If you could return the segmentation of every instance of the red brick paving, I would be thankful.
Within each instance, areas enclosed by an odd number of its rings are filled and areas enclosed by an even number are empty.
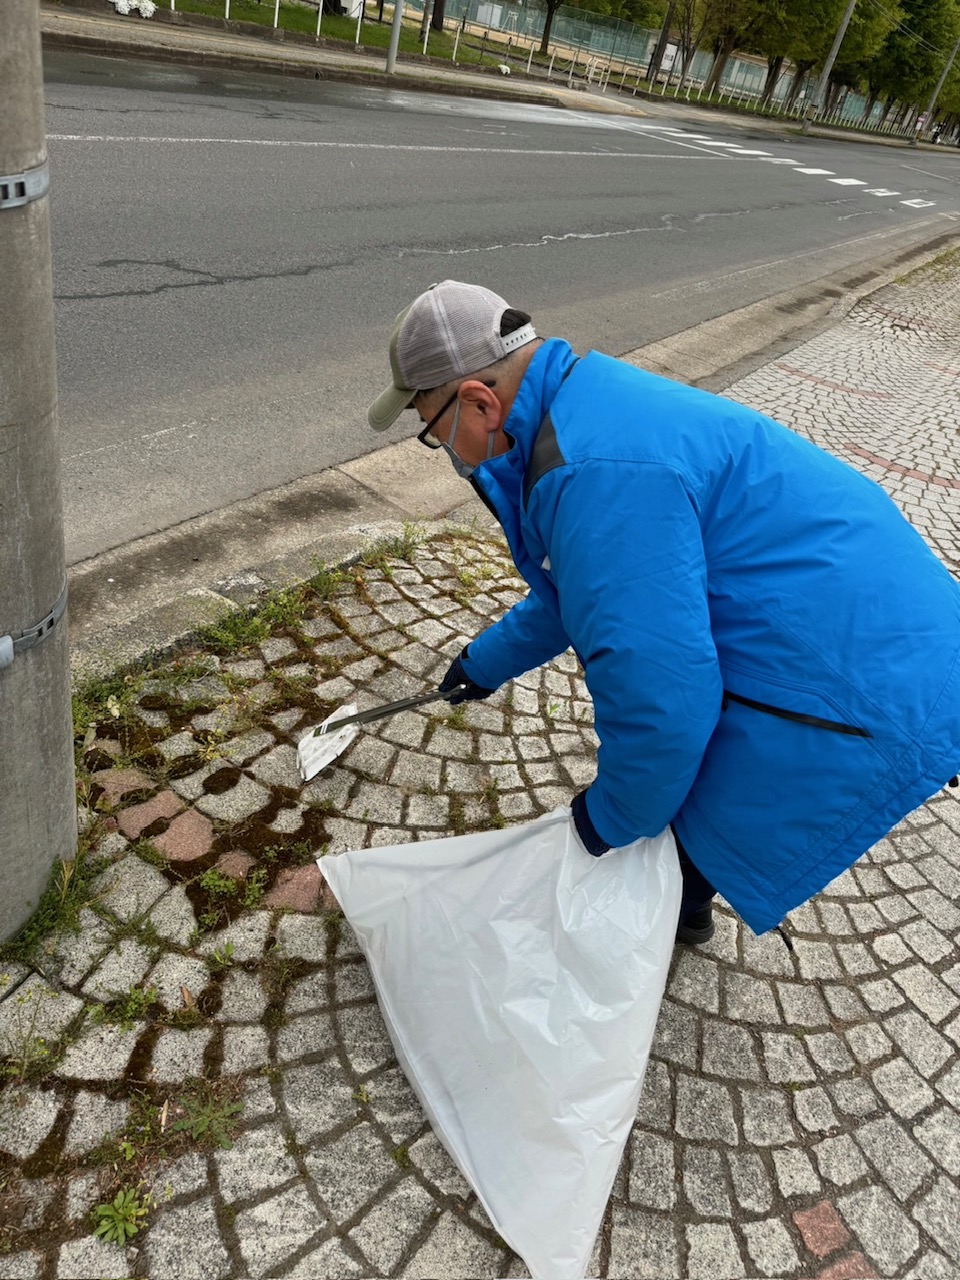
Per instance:
[[[848,441],[844,443],[844,448],[855,456],[862,458],[891,472],[920,480],[927,484],[954,489],[960,489],[960,480],[950,477],[934,475],[909,468]]]
[[[264,906],[268,908],[282,907],[306,913],[315,912],[320,895],[322,878],[317,865],[313,864],[293,870],[283,870],[279,873],[276,884],[264,898]]]
[[[253,857],[238,850],[231,850],[219,857],[214,869],[235,880],[244,880],[248,872],[255,862]]]
[[[816,1280],[877,1280],[877,1274],[868,1263],[862,1253],[858,1252],[839,1260],[817,1274]]]
[[[164,833],[152,839],[154,847],[172,862],[189,862],[205,856],[209,852],[214,840],[214,833],[212,824],[208,818],[193,809],[189,809],[174,819]]]
[[[133,793],[142,792],[148,793],[156,789],[156,782],[136,768],[101,769],[92,775],[92,781],[102,789],[105,801],[112,807],[116,806],[124,797]]]
[[[832,390],[873,399],[884,400],[890,400],[894,398],[893,393],[853,387],[846,384],[805,372],[783,362],[777,362],[775,367],[792,376],[818,384]]]
[[[826,1200],[809,1209],[797,1211],[793,1215],[793,1219],[801,1233],[807,1247],[816,1257],[821,1258],[846,1245],[850,1239],[849,1233],[839,1217],[835,1208]]]
[[[119,814],[117,820],[120,831],[129,839],[137,839],[148,826],[162,818],[172,818],[183,809],[183,802],[173,791],[163,791],[146,802],[130,807]]]

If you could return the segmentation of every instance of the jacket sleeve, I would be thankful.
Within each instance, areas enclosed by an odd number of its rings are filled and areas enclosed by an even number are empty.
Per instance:
[[[499,620],[470,642],[464,668],[471,679],[484,688],[495,689],[506,681],[550,661],[569,647],[570,641],[558,613],[531,590],[527,596],[516,604]]]
[[[565,628],[582,661],[595,712],[595,728],[600,741],[597,776],[586,795],[588,814],[600,836],[614,847],[657,834],[673,819],[691,787],[721,710],[722,680],[710,625],[705,554],[695,501],[676,472],[658,463],[593,461],[562,468],[542,480],[533,493],[540,510],[531,512],[541,530],[549,530],[548,549]]]

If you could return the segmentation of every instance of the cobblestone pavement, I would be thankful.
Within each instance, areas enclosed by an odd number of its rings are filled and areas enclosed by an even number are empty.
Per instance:
[[[460,646],[519,596],[502,544],[486,532],[433,528],[418,546],[409,535],[380,546],[363,564],[273,599],[260,630],[233,620],[216,644],[108,687],[80,707],[84,858],[54,898],[64,924],[39,926],[4,968],[0,1023],[7,1068],[0,1111],[0,1277],[176,1279],[525,1276],[432,1134],[395,1062],[357,944],[323,888],[313,855],[511,823],[562,805],[593,776],[590,700],[570,655],[476,705],[404,714],[365,731],[336,765],[301,790],[295,770],[295,742],[332,707],[354,697],[365,707],[429,687]],[[604,1277],[956,1277],[960,1264],[960,801],[948,790],[932,798],[823,893],[786,920],[794,951],[775,933],[757,938],[723,908],[711,944],[676,950],[639,1110],[590,1271]],[[731,387],[729,394],[775,414],[878,478],[952,568],[958,565],[957,345],[960,303],[957,275],[930,268],[861,302],[844,322]],[[124,1245],[92,1233],[124,1219],[141,1228]],[[124,1189],[130,1203],[92,1216]]]

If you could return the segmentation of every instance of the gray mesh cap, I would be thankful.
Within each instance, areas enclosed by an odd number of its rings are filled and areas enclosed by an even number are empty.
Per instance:
[[[500,330],[503,313],[511,309],[504,299],[484,287],[447,279],[432,286],[397,316],[389,351],[393,382],[368,409],[368,424],[380,432],[390,426],[420,390],[427,390],[484,369],[537,337],[532,325],[528,323],[503,337]]]

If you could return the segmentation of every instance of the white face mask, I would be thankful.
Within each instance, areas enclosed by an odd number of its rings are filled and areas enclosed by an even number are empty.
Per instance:
[[[476,467],[463,461],[452,448],[458,427],[461,406],[459,400],[455,408],[453,421],[448,440],[441,445],[446,452],[456,473],[464,480],[469,480]],[[495,433],[490,431],[488,439],[488,447],[486,460],[492,459],[495,441]]]

